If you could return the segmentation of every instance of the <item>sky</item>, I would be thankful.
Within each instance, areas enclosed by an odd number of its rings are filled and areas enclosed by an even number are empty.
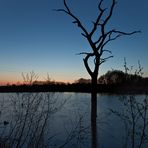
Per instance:
[[[33,71],[39,76],[39,80],[45,80],[48,74],[52,80],[68,82],[72,82],[82,77],[85,78],[90,78],[83,64],[83,55],[77,55],[77,53],[91,50],[85,38],[81,34],[81,30],[74,25],[71,18],[63,13],[54,11],[53,9],[64,8],[63,0],[0,0],[0,83],[8,83],[22,81],[22,73],[26,74]],[[148,56],[148,15],[147,17],[148,4],[147,0],[119,0],[116,6],[112,17],[108,26],[110,29],[115,28],[122,31],[129,32],[137,30],[141,30],[142,33],[122,37],[109,44],[107,48],[112,51],[114,57],[102,65],[100,69],[100,75],[103,74],[109,70],[114,69],[123,70],[123,60],[126,56],[127,64],[129,66],[134,66],[134,70],[138,68],[138,59],[143,67],[144,76],[148,76],[148,64],[147,60]],[[98,10],[97,8],[98,0],[67,0],[67,2],[72,11],[77,17],[81,19],[83,24],[89,29],[92,25],[92,21],[96,18]],[[111,0],[104,0],[103,6],[108,6]]]

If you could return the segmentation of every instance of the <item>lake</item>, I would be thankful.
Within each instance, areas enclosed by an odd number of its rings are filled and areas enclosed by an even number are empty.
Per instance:
[[[91,148],[92,146],[91,108],[90,107],[91,99],[91,94],[87,93],[53,93],[0,93],[0,147],[25,148],[40,148],[44,147],[51,148],[87,148]],[[96,135],[97,139],[96,146],[98,148],[137,148],[135,147],[148,148],[148,114],[148,100],[147,96],[143,95],[120,95],[98,94],[97,97],[98,102],[97,103],[98,110],[97,111],[97,126]]]

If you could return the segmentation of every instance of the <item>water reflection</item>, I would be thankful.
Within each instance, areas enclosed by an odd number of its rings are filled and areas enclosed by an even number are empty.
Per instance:
[[[148,146],[147,139],[148,127],[148,100],[146,96],[132,96],[106,95],[102,95],[98,94],[97,98],[98,100],[97,105],[98,109],[97,112],[98,116],[96,122],[96,126],[92,127],[91,116],[91,105],[90,107],[91,99],[91,94],[81,93],[21,93],[19,94],[0,94],[0,147],[29,148],[35,147],[66,148],[72,147],[77,148],[89,148],[94,147],[103,148],[112,148],[116,147],[121,148],[147,148]],[[95,139],[91,139],[92,134],[97,134],[92,136],[97,138]],[[94,142],[94,145],[91,144]]]
[[[124,143],[124,147],[128,147],[128,145],[133,148],[137,147],[140,148],[146,143],[148,139],[147,135],[148,117],[147,113],[148,111],[148,100],[146,96],[142,98],[136,97],[135,95],[132,95],[128,96],[122,96],[120,99],[122,106],[123,104],[123,109],[121,109],[118,111],[113,109],[109,109],[112,113],[120,118],[122,123],[124,124]]]

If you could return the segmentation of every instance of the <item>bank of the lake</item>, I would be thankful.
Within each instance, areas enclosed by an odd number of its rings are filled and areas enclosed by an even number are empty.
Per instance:
[[[92,90],[91,84],[49,84],[47,85],[16,85],[0,86],[0,90],[1,94],[3,92],[23,92],[85,92],[83,93],[88,92],[89,94]],[[100,93],[104,93],[121,94],[148,94],[148,85],[135,85],[131,84],[127,85],[111,84],[106,85],[104,84],[98,84],[97,87],[97,92]]]

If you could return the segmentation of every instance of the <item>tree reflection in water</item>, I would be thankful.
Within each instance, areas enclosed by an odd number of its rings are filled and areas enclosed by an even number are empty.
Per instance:
[[[2,147],[13,147],[17,148],[24,147],[30,148],[28,147],[36,147],[34,148],[41,147],[46,147],[52,139],[54,136],[49,134],[50,132],[48,127],[50,122],[49,121],[51,116],[62,108],[65,103],[65,101],[66,100],[62,101],[57,100],[56,96],[52,93],[22,93],[21,94],[17,93],[16,95],[12,95],[9,101],[10,101],[9,108],[9,115],[7,120],[10,120],[8,121],[4,121],[4,123],[1,128],[2,128],[1,132],[0,145]],[[45,139],[45,137],[48,135],[48,139]]]
[[[148,108],[148,99],[146,96],[142,96],[124,95],[118,101],[119,96],[98,95],[98,115],[97,120],[93,120],[97,118],[90,118],[96,114],[90,107],[90,102],[91,94],[84,94],[63,95],[63,98],[61,93],[19,93],[17,94],[10,94],[9,102],[7,99],[8,95],[9,94],[5,95],[6,98],[0,100],[0,147],[15,147],[30,148],[34,147],[61,148],[67,148],[71,147],[76,148],[94,148],[105,147],[137,148],[147,148],[148,128],[148,114],[147,116]],[[4,104],[8,102],[8,109]],[[109,111],[108,108],[112,108]],[[124,141],[122,138],[124,135]]]

